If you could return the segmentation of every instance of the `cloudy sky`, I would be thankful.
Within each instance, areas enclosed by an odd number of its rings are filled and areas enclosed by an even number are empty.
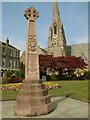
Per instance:
[[[25,50],[26,40],[27,22],[26,18],[24,16],[24,10],[32,6],[36,8],[39,12],[40,15],[38,19],[36,20],[37,28],[38,43],[41,47],[46,48],[47,48],[47,44],[48,40],[49,29],[52,19],[53,6],[53,2],[3,2],[2,5],[2,41],[6,42],[5,41],[6,37],[9,37],[10,41],[10,43],[18,48],[22,51]],[[60,13],[60,17],[64,27],[67,43],[69,45],[71,44],[86,43],[88,42],[88,3],[86,2],[59,2],[58,5]]]

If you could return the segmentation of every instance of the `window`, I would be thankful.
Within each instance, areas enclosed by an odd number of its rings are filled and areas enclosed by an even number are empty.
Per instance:
[[[13,63],[11,59],[10,61],[10,68],[14,67],[13,66]]]
[[[14,57],[16,57],[16,51],[14,51]]]
[[[31,11],[30,9],[29,12]]]
[[[5,54],[5,48],[3,48],[2,53]]]
[[[18,61],[16,61],[16,67],[18,67]]]
[[[5,59],[2,59],[2,66],[5,67]]]
[[[35,10],[32,11],[35,13]]]
[[[32,15],[28,14],[29,17]]]
[[[12,56],[13,55],[13,51],[11,49],[10,51],[10,56]]]
[[[14,68],[16,66],[15,62],[16,64],[15,60],[13,66],[14,64]]]
[[[54,34],[57,34],[57,28],[55,24],[54,27]]]
[[[18,52],[16,50],[16,57],[18,57]]]
[[[36,15],[33,15],[33,17],[36,17]]]

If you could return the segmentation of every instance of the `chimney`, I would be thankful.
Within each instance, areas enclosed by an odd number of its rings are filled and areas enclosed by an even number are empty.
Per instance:
[[[9,40],[7,36],[6,41],[6,46],[10,45],[9,44]]]

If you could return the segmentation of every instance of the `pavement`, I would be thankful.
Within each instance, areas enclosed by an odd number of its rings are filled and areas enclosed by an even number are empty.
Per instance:
[[[86,102],[81,101],[70,98],[65,97],[61,96],[63,97],[52,97],[51,99],[53,103],[55,109],[53,110],[55,111],[53,111],[47,115],[38,116],[32,117],[35,118],[88,118],[88,103]],[[25,117],[15,115],[14,111],[14,107],[15,101],[3,101],[1,105],[1,102],[0,104],[2,108],[2,118],[27,118]],[[1,110],[0,112],[1,114]]]

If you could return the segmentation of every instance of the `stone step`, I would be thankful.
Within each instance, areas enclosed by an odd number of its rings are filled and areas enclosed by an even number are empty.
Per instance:
[[[49,95],[41,97],[34,97],[28,96],[18,95],[17,98],[17,105],[19,106],[23,106],[23,105],[28,107],[28,105],[31,106],[39,106],[47,104],[51,102],[51,97]],[[30,104],[27,104],[28,103]]]
[[[34,107],[27,105],[29,106],[25,106],[24,103],[21,107],[19,104],[18,106],[16,102],[15,107],[15,111],[17,111],[16,114],[22,116],[32,116],[30,117],[34,116],[38,116],[43,114],[44,115],[48,114],[49,113],[54,110],[53,105],[54,104],[50,103],[44,105],[36,106],[32,106]]]
[[[38,97],[42,96],[40,97],[48,95],[48,90],[46,89],[34,90],[32,91],[31,89],[30,91],[27,89],[28,90],[24,89],[25,90],[21,89],[18,91],[20,91],[20,95],[25,96]]]

